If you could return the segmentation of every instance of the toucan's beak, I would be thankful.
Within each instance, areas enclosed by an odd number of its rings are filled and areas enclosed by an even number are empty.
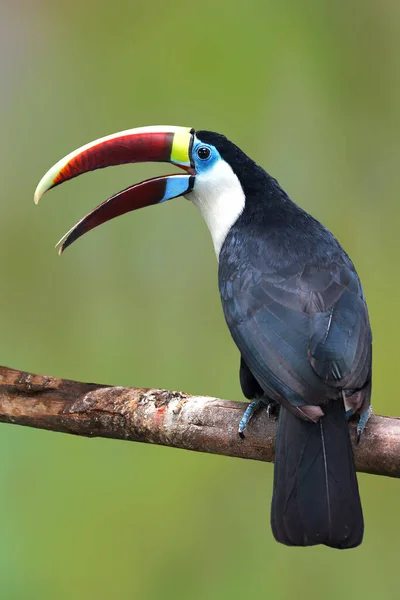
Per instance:
[[[59,253],[86,232],[111,219],[136,209],[155,204],[180,196],[188,194],[193,189],[195,172],[191,156],[194,134],[194,129],[175,127],[154,126],[131,129],[101,138],[82,147],[63,158],[46,173],[39,183],[35,192],[34,200],[37,204],[45,192],[68,180],[86,172],[109,166],[138,162],[169,162],[186,170],[190,175],[169,175],[148,180],[128,188],[111,197],[88,214],[80,221],[62,238]]]

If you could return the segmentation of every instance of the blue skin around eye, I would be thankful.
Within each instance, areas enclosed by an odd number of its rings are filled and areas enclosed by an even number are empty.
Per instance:
[[[165,191],[164,195],[160,202],[161,203],[168,200],[185,194],[189,188],[189,184],[190,176],[186,175],[182,175],[180,176],[174,176],[167,179]]]
[[[196,172],[198,174],[204,173],[214,165],[217,161],[221,160],[220,155],[214,146],[203,143],[197,140],[194,144],[192,151],[192,156]],[[164,195],[160,202],[161,203],[166,201],[183,195],[188,191],[189,187],[190,176],[186,175],[182,175],[180,176],[174,176],[167,179],[165,191]],[[197,156],[197,150],[201,147],[206,147],[210,149],[211,153],[207,159],[203,160]]]
[[[221,160],[221,156],[215,147],[211,145],[202,142],[198,140],[196,140],[193,146],[192,151],[192,157],[194,162],[196,173],[199,174],[203,173],[212,167],[217,161]],[[208,148],[211,152],[210,156],[207,159],[203,160],[198,157],[197,152],[200,147]]]

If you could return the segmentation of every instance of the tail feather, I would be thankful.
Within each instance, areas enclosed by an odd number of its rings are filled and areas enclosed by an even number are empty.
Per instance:
[[[287,545],[304,546],[323,544],[336,548],[351,548],[359,545],[363,537],[363,518],[353,455],[343,403],[339,401],[333,401],[323,407],[325,415],[315,424],[300,419],[281,407],[277,435],[273,495],[271,513],[271,525],[276,540]]]

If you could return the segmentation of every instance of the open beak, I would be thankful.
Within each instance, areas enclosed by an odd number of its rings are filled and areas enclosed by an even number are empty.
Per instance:
[[[194,188],[195,172],[191,157],[191,152],[195,130],[182,127],[153,126],[133,129],[106,136],[88,144],[71,153],[57,163],[43,176],[35,191],[34,200],[36,205],[44,193],[60,184],[81,174],[104,167],[137,162],[169,162],[186,170],[188,175],[178,174],[154,178],[132,186],[111,197],[85,216],[60,240],[60,254],[71,244],[85,233],[111,219],[137,209],[188,194]]]

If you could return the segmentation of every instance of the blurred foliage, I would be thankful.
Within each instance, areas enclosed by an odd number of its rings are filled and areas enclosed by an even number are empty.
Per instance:
[[[101,171],[75,180],[46,196],[37,209],[32,202],[34,187],[45,170],[66,153],[91,139],[123,129],[148,124],[175,124],[222,131],[271,172],[295,200],[331,228],[353,258],[362,279],[369,304],[374,335],[374,406],[377,413],[398,414],[397,397],[400,280],[397,275],[400,244],[397,176],[399,160],[400,4],[393,0],[365,1],[258,0],[201,3],[70,0],[67,4],[45,0],[2,0],[0,11],[0,154],[2,173],[0,248],[3,292],[0,297],[2,340],[0,363],[30,371],[83,380],[137,386],[157,386],[240,399],[237,352],[224,323],[217,290],[217,267],[207,229],[190,203],[180,200],[125,216],[86,236],[60,258],[52,246],[79,217],[112,193],[147,176],[169,171],[161,166],[135,165]],[[117,441],[84,439],[3,425],[0,438],[2,491],[1,495],[0,596],[6,600],[198,599],[251,598],[397,598],[400,482],[377,477],[359,476],[366,521],[365,541],[359,549],[342,553],[325,548],[291,549],[274,543],[268,522],[273,466]]]

